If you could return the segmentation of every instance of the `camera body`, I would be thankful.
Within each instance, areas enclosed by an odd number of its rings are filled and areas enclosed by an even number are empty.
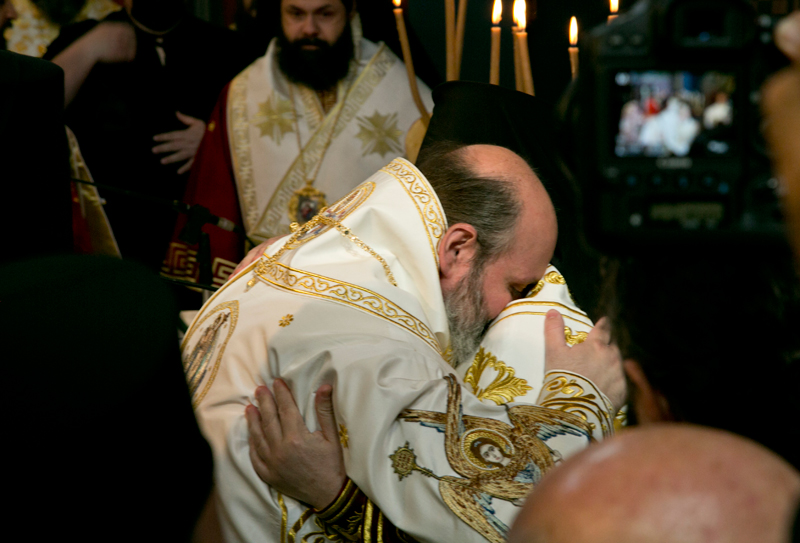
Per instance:
[[[785,63],[772,42],[773,17],[758,16],[746,0],[641,0],[627,13],[583,36],[580,43],[580,76],[571,99],[571,164],[583,193],[587,236],[592,244],[608,252],[625,251],[633,247],[656,248],[669,244],[705,244],[725,241],[762,243],[783,239],[783,226],[777,194],[778,182],[772,175],[762,132],[758,91],[768,75]]]

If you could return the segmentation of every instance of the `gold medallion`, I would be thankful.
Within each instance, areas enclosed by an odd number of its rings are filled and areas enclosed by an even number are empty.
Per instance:
[[[305,186],[295,191],[288,204],[288,214],[290,221],[295,222],[301,226],[318,214],[321,210],[327,206],[325,194],[313,187],[313,180],[307,180]]]

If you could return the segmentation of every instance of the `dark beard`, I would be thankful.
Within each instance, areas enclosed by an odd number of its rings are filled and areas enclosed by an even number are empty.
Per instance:
[[[464,362],[471,362],[478,349],[491,321],[487,314],[483,296],[483,267],[474,264],[469,273],[453,292],[444,293],[444,303],[448,319],[450,331],[453,362],[456,367]]]
[[[278,37],[278,45],[277,56],[280,69],[291,82],[307,86],[317,91],[329,90],[335,87],[338,82],[346,77],[349,71],[351,61],[354,57],[354,45],[350,25],[348,21],[340,38],[332,45],[320,39],[300,39],[290,43],[282,31]],[[320,47],[315,50],[302,50],[303,45],[312,45]]]

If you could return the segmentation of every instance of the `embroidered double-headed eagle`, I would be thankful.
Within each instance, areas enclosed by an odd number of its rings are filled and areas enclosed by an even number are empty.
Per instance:
[[[453,375],[447,375],[448,397],[447,413],[408,409],[399,416],[407,422],[416,422],[444,433],[446,454],[450,467],[462,477],[437,475],[416,463],[416,455],[408,443],[390,456],[394,468],[401,480],[415,471],[439,480],[439,489],[444,501],[457,516],[492,543],[502,543],[506,538],[508,526],[496,516],[492,503],[493,499],[505,500],[519,506],[544,473],[554,466],[561,456],[546,445],[546,440],[559,435],[575,435],[591,440],[591,431],[587,422],[578,416],[561,411],[526,405],[507,407],[507,412],[512,425],[493,419],[464,415],[461,400],[461,388]]]

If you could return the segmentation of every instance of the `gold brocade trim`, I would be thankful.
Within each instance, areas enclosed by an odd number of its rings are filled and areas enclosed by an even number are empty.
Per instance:
[[[315,91],[310,88],[303,85],[297,85],[296,88],[301,99],[306,116],[305,118],[311,133],[315,132],[323,122],[325,117],[324,111],[322,107]]]
[[[257,195],[253,178],[253,170],[251,157],[250,126],[247,109],[247,91],[249,75],[252,66],[243,71],[233,79],[229,90],[228,111],[231,154],[242,215],[248,232],[254,228],[258,217],[257,200]]]
[[[315,513],[319,519],[329,523],[332,523],[339,519],[350,507],[358,494],[358,489],[350,478],[347,478],[345,486],[334,501],[334,502],[322,510]]]
[[[526,298],[511,303],[508,307],[514,307],[526,305],[537,306],[546,306],[559,307],[577,315],[589,319],[588,315],[584,312],[570,307],[561,303],[552,301],[532,301]],[[591,326],[593,325],[589,324],[587,325]]]
[[[539,403],[541,407],[563,411],[576,415],[589,423],[593,431],[596,427],[592,420],[599,422],[603,437],[613,435],[614,429],[613,420],[610,414],[613,409],[604,396],[592,383],[581,376],[567,371],[548,372],[542,393],[543,397]]]
[[[278,500],[279,506],[281,510],[281,520],[280,539],[281,543],[286,543],[286,532],[288,521],[288,513],[283,496],[282,494],[278,493]]]
[[[524,315],[542,316],[546,316],[546,313],[542,312],[534,312],[523,311],[519,312],[516,312],[506,316],[494,322],[490,325],[489,330],[501,322],[512,317]],[[564,319],[571,320],[580,324],[590,327],[594,326],[593,325],[566,315],[561,314]]]
[[[213,364],[210,375],[203,389],[198,396],[197,392],[200,383],[205,376],[205,371],[198,375],[199,361],[184,359],[184,370],[188,380],[190,372],[194,371],[196,377],[192,377],[190,382],[187,382],[193,401],[193,406],[197,407],[207,393],[214,381],[219,370],[225,349],[234,331],[238,321],[239,306],[237,301],[222,303],[202,316],[202,320],[194,322],[183,341],[181,349],[185,356],[185,348],[197,330],[201,329],[204,323],[217,313],[228,311],[230,321],[226,337],[217,350],[215,347],[208,355],[213,357]],[[225,325],[224,320],[219,326]]]
[[[256,276],[265,282],[277,288],[342,304],[374,315],[396,325],[420,338],[440,356],[442,354],[437,340],[426,324],[390,300],[377,293],[359,286],[302,270],[294,269],[270,259],[262,258],[255,269]]]
[[[512,401],[516,398],[523,396],[532,389],[523,378],[515,377],[515,369],[499,360],[490,352],[481,347],[474,359],[464,378],[464,383],[470,385],[475,396],[481,400],[491,400],[499,406]],[[484,389],[480,389],[479,384],[484,371],[488,368],[495,370],[497,374],[492,382]]]
[[[346,101],[339,102],[328,114],[323,122],[309,140],[276,188],[263,212],[252,228],[252,234],[266,238],[287,233],[278,229],[292,196],[307,180],[304,172],[313,171],[324,155],[329,139],[335,139],[348,126],[396,61],[396,58],[382,45],[353,84]]]
[[[339,431],[338,433],[340,442],[343,448],[349,448],[349,440],[348,431],[345,425],[340,423],[339,426]]]
[[[378,512],[377,536],[377,543],[383,543],[383,515],[381,511]]]
[[[364,543],[369,543],[371,540],[371,531],[373,512],[373,505],[371,501],[367,499],[365,513],[364,524],[363,539]]]
[[[289,532],[287,539],[288,543],[294,543],[296,538],[297,534],[312,515],[314,514],[313,509],[310,508],[302,513]]]
[[[535,286],[526,296],[526,298],[532,298],[536,296],[539,292],[541,292],[545,285],[545,281],[543,280],[539,280]]]
[[[438,249],[439,241],[447,229],[446,217],[437,196],[424,177],[418,174],[415,168],[403,158],[397,158],[380,170],[395,177],[401,184],[411,198],[425,226],[432,254],[437,267],[439,266]]]

